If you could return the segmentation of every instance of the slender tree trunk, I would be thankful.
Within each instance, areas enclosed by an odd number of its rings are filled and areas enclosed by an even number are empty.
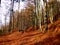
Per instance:
[[[21,16],[19,12],[20,8],[20,0],[18,0],[18,12],[17,21],[17,25],[19,32],[22,31],[22,22],[21,20],[22,16],[20,19],[20,15]]]
[[[41,11],[42,8],[40,2],[40,0],[38,0],[37,4],[37,8],[38,14],[37,13],[38,17],[37,15],[38,19],[39,27],[42,32],[42,23],[41,25],[42,19],[42,11],[41,13],[42,9]]]
[[[53,7],[51,5],[50,16],[50,22],[53,23]]]
[[[7,27],[8,29],[7,25],[7,21],[6,23],[7,18],[6,20],[7,16],[6,14],[5,16],[5,29],[4,29],[6,33],[8,32]]]
[[[37,22],[38,24],[37,20],[37,18],[36,14],[37,16],[36,12],[37,8],[36,10],[36,0],[34,0],[35,8],[34,12],[35,18],[35,29],[37,29],[37,24],[38,26]]]
[[[7,31],[12,32],[13,27],[11,26],[13,26],[12,22],[13,14],[13,0],[11,0],[11,4],[10,13],[10,18],[9,29],[9,30]]]
[[[0,33],[3,32],[3,28],[2,28],[2,21],[0,16]],[[0,15],[1,16],[1,15]]]
[[[13,19],[13,25],[12,23],[13,27],[12,29],[14,30],[14,22],[15,24],[14,19],[14,14],[13,10],[12,11]],[[14,0],[12,0],[12,9],[13,9],[14,5]]]
[[[48,30],[48,21],[47,23],[48,19],[47,14],[48,16],[47,7],[47,0],[46,1],[45,4],[46,2],[45,13],[44,18],[45,30]]]

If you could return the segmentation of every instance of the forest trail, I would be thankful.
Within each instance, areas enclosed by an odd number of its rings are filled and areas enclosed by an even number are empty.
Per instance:
[[[60,45],[60,20],[58,20],[52,24],[50,24],[48,25],[49,29],[46,33],[41,33],[40,30],[37,30],[33,31],[35,30],[32,31],[33,28],[31,27],[27,29],[29,31],[24,32],[24,33],[16,31],[17,32],[14,32],[11,34],[4,36],[0,36],[0,45]],[[44,29],[44,26],[41,27]]]

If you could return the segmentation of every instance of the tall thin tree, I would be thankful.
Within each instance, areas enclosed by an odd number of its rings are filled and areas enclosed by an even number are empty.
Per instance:
[[[45,28],[46,32],[48,29],[48,21],[47,23],[48,19],[47,14],[48,16],[47,7],[47,3],[48,5],[47,0],[45,0],[45,5],[46,3],[45,10],[44,20]]]
[[[36,11],[36,0],[34,0],[35,9],[34,12],[35,17],[36,15],[35,21],[35,29],[37,29],[37,19],[36,18],[37,18],[36,14],[37,16]]]
[[[18,0],[18,12],[17,21],[17,25],[19,32],[20,30],[20,19],[19,17],[20,13],[19,15],[20,5],[20,0]]]
[[[13,18],[13,23],[12,21],[13,25],[12,23],[13,27],[12,25],[14,31],[14,10],[13,12],[14,8],[13,10],[14,6],[14,0],[12,0],[12,10],[13,8],[12,12]]]
[[[38,0],[37,3],[37,8],[38,14],[37,12],[38,17],[38,21],[40,30],[42,31],[42,23],[41,25],[42,19],[42,14],[41,10],[42,12],[41,8],[42,10],[41,3],[40,1],[42,0]]]
[[[9,29],[9,30],[7,31],[12,32],[12,24],[13,12],[13,4],[14,0],[11,0],[11,4],[10,13],[10,18]]]

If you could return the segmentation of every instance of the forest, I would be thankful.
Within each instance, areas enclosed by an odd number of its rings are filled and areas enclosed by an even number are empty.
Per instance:
[[[4,20],[5,24],[1,26],[0,27],[0,45],[60,45],[60,1],[58,0],[11,0],[10,3],[11,1],[10,10],[9,8],[10,14],[9,19],[10,17],[9,23],[6,22],[7,19],[6,18],[7,18],[5,14],[5,18]],[[20,7],[21,1],[24,2],[28,3],[27,4],[25,8],[26,9],[21,9],[20,11]],[[14,7],[14,1],[16,1],[18,5],[17,9],[18,10],[14,11],[15,8]],[[1,1],[3,0],[0,0],[0,4],[1,6]],[[1,24],[2,24],[1,20],[0,23]]]

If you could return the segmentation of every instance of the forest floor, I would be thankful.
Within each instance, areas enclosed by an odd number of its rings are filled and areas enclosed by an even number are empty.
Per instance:
[[[49,24],[48,26],[49,28],[47,32],[45,33],[41,33],[39,29],[37,30],[31,30],[34,28],[30,27],[29,29],[26,29],[30,31],[23,32],[25,33],[19,32],[17,31],[12,33],[8,35],[2,36],[0,36],[0,45],[60,45],[60,20],[58,20],[52,24]]]

